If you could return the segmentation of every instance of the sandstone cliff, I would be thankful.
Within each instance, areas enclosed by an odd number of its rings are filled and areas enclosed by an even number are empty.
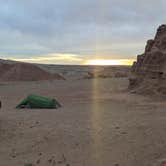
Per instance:
[[[131,71],[132,75],[131,75],[129,88],[133,90],[133,92],[147,93],[166,94],[166,25],[161,25],[158,29],[154,39],[152,40],[148,40],[145,48],[145,52],[141,55],[137,55],[137,60],[133,65]]]

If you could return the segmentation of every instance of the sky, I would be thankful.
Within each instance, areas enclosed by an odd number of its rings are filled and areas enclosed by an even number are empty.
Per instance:
[[[136,55],[141,54],[144,50],[146,41],[154,37],[157,27],[161,24],[166,23],[166,12],[165,8],[166,4],[166,0],[95,0],[0,0],[0,58],[39,63],[64,64],[85,64],[102,63],[108,64],[109,62],[113,64],[120,63],[131,63],[136,57]]]

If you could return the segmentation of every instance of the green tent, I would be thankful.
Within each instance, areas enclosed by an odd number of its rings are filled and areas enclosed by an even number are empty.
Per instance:
[[[42,109],[46,108],[51,109],[61,107],[60,103],[54,99],[41,96],[35,95],[30,95],[20,103],[16,108],[42,108],[40,109],[44,108]]]

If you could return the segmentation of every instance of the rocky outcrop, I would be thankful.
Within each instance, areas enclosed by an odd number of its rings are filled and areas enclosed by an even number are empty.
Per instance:
[[[133,65],[131,71],[132,74],[130,78],[130,83],[129,88],[133,90],[134,89],[139,92],[142,91],[147,88],[147,89],[151,87],[152,88],[148,90],[151,91],[155,90],[155,92],[158,92],[160,88],[160,86],[164,84],[165,81],[166,83],[166,25],[161,25],[158,29],[154,39],[152,40],[148,40],[145,48],[145,52],[141,55],[139,55],[137,56],[137,60]],[[165,88],[166,90],[166,85]],[[149,84],[150,82],[150,86]],[[153,85],[154,83],[154,87]]]

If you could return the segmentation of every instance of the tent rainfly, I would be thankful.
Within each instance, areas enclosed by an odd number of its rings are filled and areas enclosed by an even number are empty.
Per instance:
[[[35,95],[29,95],[28,97],[23,100],[20,104],[15,107],[18,108],[33,108],[48,109],[52,109],[61,107],[61,104],[57,101],[54,99],[41,96]]]

